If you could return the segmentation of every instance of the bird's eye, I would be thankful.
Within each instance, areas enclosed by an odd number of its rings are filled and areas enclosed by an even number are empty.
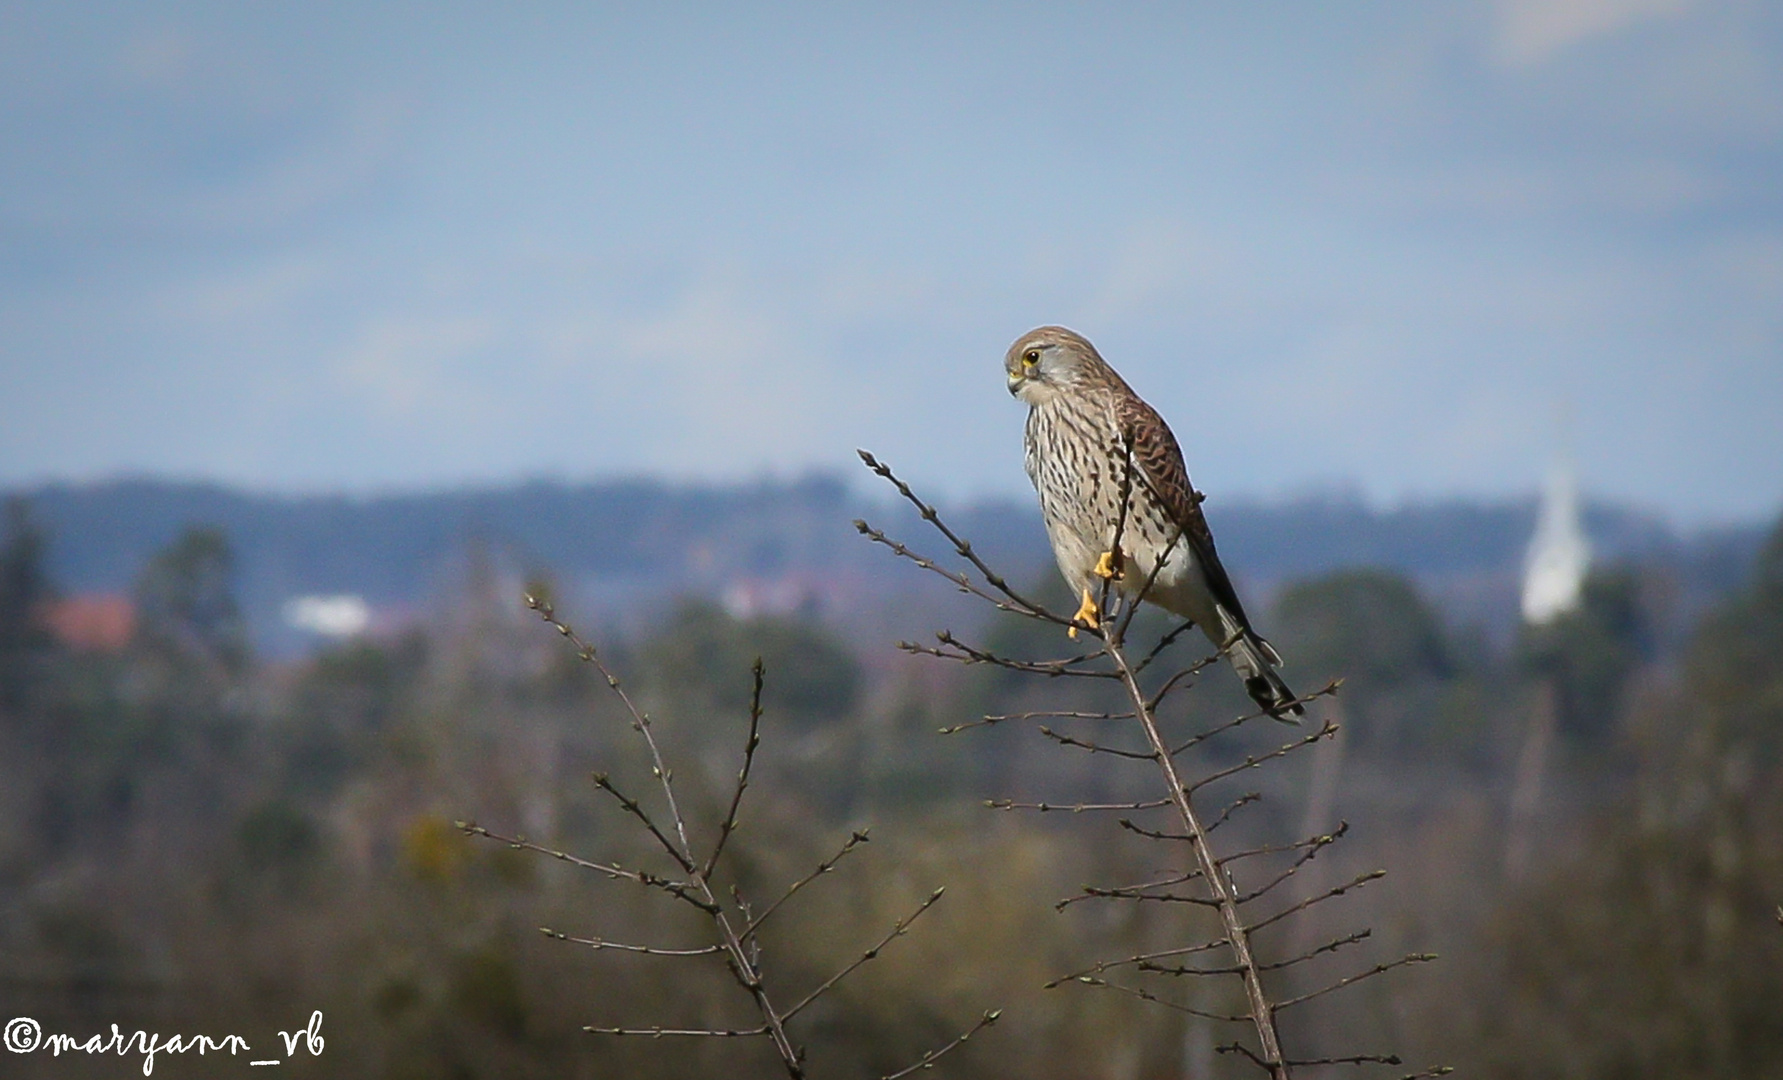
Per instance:
[[[1023,355],[1023,364],[1030,366],[1037,364],[1040,357],[1039,350],[1029,350]]]

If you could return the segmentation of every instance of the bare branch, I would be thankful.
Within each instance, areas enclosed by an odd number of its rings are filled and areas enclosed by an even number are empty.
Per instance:
[[[1315,1066],[1349,1064],[1359,1065],[1364,1064],[1400,1065],[1404,1062],[1396,1055],[1355,1055],[1351,1056],[1296,1060],[1292,1060],[1286,1063],[1295,1066]]]
[[[1172,756],[1179,756],[1188,750],[1219,735],[1242,726],[1267,714],[1255,713],[1240,716],[1197,733],[1170,751]]]
[[[1008,658],[969,645],[959,640],[950,631],[942,630],[935,635],[945,648],[937,648],[909,642],[897,642],[898,649],[914,654],[933,656],[969,664],[987,664],[1015,671],[1057,677],[1062,676],[1109,679],[1118,677],[1114,672],[1080,669],[1076,666],[1103,656],[1104,650],[1058,660],[1042,661],[1025,661]]]
[[[1186,683],[1186,687],[1192,687],[1196,684],[1191,680],[1196,671],[1190,668],[1183,668],[1171,675],[1160,687],[1147,702],[1147,708],[1155,713],[1169,693],[1180,685]]]
[[[893,474],[892,470],[864,449],[856,452],[868,468],[894,485],[902,496],[917,508],[922,518],[933,526],[952,543],[957,553],[972,563],[979,571],[989,585],[1024,610],[1021,613],[1069,627],[1072,621],[1056,614],[1017,593],[976,554],[971,544],[962,539],[941,521],[936,510],[917,497],[907,484]]]
[[[1205,831],[1210,833],[1229,820],[1234,813],[1245,806],[1262,801],[1262,794],[1255,792],[1251,792],[1243,795],[1227,806],[1207,825]]]
[[[1356,1055],[1354,1056],[1288,1060],[1283,1063],[1290,1066],[1315,1066],[1345,1064],[1382,1064],[1395,1065],[1402,1064],[1402,1060],[1396,1055]],[[1250,1058],[1252,1062],[1262,1067],[1268,1067],[1246,1047],[1237,1042],[1215,1047],[1217,1053],[1241,1053]]]
[[[1121,818],[1118,823],[1122,828],[1149,839],[1182,842],[1190,842],[1194,840],[1193,836],[1189,834],[1166,833],[1161,831],[1148,829],[1135,823],[1131,819]]]
[[[1120,960],[1100,962],[1088,969],[1057,978],[1043,985],[1043,989],[1053,989],[1067,982],[1076,981],[1087,975],[1096,975],[1111,968],[1138,964],[1153,960],[1210,951],[1224,947],[1229,943],[1223,937],[1210,942],[1137,955]]]
[[[745,939],[752,939],[761,926],[790,898],[817,878],[832,871],[839,862],[857,846],[869,840],[868,830],[864,829],[852,833],[835,855],[821,863],[810,873],[793,883],[778,899],[773,902],[758,916],[748,922],[739,936]]]
[[[1002,1010],[989,1010],[984,1013],[975,1025],[942,1047],[926,1053],[915,1063],[897,1072],[885,1075],[881,1080],[898,1080],[913,1073],[931,1068],[938,1059],[952,1050],[963,1044],[979,1031],[994,1024],[1000,1017]]]
[[[1373,932],[1369,929],[1365,929],[1325,943],[1292,958],[1263,965],[1263,970],[1280,970],[1307,961],[1325,953],[1333,952],[1345,946],[1357,943],[1370,937]]]
[[[1198,976],[1243,975],[1248,969],[1237,965],[1212,968],[1194,968],[1180,965],[1176,966],[1166,966],[1148,962],[1137,965],[1137,970],[1147,973],[1175,976]]]
[[[1027,617],[1042,617],[1038,613],[1004,601],[981,588],[965,574],[947,570],[932,560],[916,552],[860,519],[856,519],[853,524],[857,531],[874,543],[880,544],[891,550],[896,556],[907,559],[921,568],[943,577],[961,591],[979,597],[1001,610]]]
[[[1134,667],[1135,674],[1142,673],[1179,639],[1183,634],[1197,626],[1193,620],[1186,620],[1165,633]],[[1214,663],[1221,657],[1217,653],[1185,666],[1181,671],[1190,675],[1197,673]]]
[[[1341,829],[1335,833],[1313,838],[1303,852],[1286,868],[1265,884],[1239,897],[1237,902],[1243,904],[1251,902],[1265,895],[1295,875],[1303,866],[1314,858],[1327,846],[1335,842],[1345,831]]]
[[[1274,716],[1271,712],[1264,710],[1242,715],[1197,734],[1171,751],[1172,755],[1179,755],[1191,748],[1218,735],[1264,718]],[[1335,693],[1342,684],[1342,679],[1335,679],[1319,690],[1277,706],[1277,711],[1295,704],[1303,704]]]
[[[1253,1018],[1249,1015],[1221,1014],[1198,1009],[1161,998],[1143,989],[1110,982],[1090,976],[1082,976],[1075,980],[1081,984],[1118,991],[1187,1014],[1207,1019],[1231,1022],[1250,1022]]]
[[[1291,843],[1276,845],[1266,845],[1244,850],[1220,858],[1216,861],[1223,865],[1249,858],[1289,852],[1309,847],[1318,847],[1334,842],[1346,834],[1349,827],[1347,821],[1343,821],[1332,833],[1315,836]]]
[[[628,797],[613,784],[606,773],[592,773],[592,778],[597,787],[613,796],[627,812],[636,817],[674,860],[689,874],[696,872],[693,863],[663,834],[637,801]]]
[[[741,938],[746,946],[746,960],[751,970],[760,970],[761,960],[761,947],[759,938],[745,931]],[[753,925],[753,916],[750,903],[744,898],[738,885],[733,882],[730,887],[730,895],[746,926]]]
[[[518,850],[528,850],[615,878],[629,880],[665,891],[710,914],[716,914],[716,905],[709,903],[694,893],[692,883],[663,878],[646,871],[634,870],[614,864],[599,863],[573,856],[563,851],[542,846],[520,837],[511,837],[496,833],[472,822],[455,822],[457,828],[466,833],[498,841]]]
[[[1100,899],[1123,898],[1140,900],[1148,898],[1143,895],[1147,890],[1185,883],[1201,876],[1201,871],[1198,869],[1159,880],[1126,886],[1106,887],[1083,885],[1079,895],[1065,898],[1055,903],[1053,908],[1060,911],[1076,903],[1090,899]]]
[[[1431,961],[1437,959],[1437,955],[1432,953],[1412,953],[1393,961],[1376,965],[1372,968],[1358,974],[1346,977],[1319,989],[1278,1003],[1276,1007],[1278,1011],[1304,1002],[1343,988],[1393,969],[1411,964]]]
[[[988,727],[1007,722],[1038,719],[1115,720],[1132,718],[1132,713],[1117,713],[1077,711],[1036,711],[1014,714],[999,714],[985,715],[980,719],[938,729],[938,734],[949,735],[977,727]]]
[[[1230,886],[1216,862],[1206,832],[1192,804],[1192,789],[1184,785],[1152,713],[1145,706],[1146,696],[1119,646],[1105,638],[1111,660],[1115,665],[1147,739],[1157,757],[1156,761],[1188,836],[1192,838],[1191,848],[1210,892],[1212,905],[1218,910],[1235,965],[1243,969],[1242,979],[1248,1007],[1248,1018],[1254,1023],[1266,1063],[1270,1061],[1273,1080],[1289,1080],[1272,1014],[1251,950],[1248,931],[1242,920]]]
[[[1378,869],[1360,875],[1349,881],[1325,892],[1301,901],[1259,922],[1252,924],[1249,928],[1252,933],[1324,901],[1343,895],[1349,891],[1385,876],[1386,870]]]
[[[539,927],[540,933],[553,939],[586,946],[599,950],[617,950],[648,955],[680,957],[717,954],[723,951],[723,946],[715,945],[686,949],[669,949],[613,942],[598,938],[585,938],[573,936],[545,927]]]
[[[1241,764],[1218,770],[1198,780],[1187,789],[1191,792],[1228,777],[1253,768],[1334,735],[1338,725],[1328,720],[1319,730],[1264,754],[1246,757]]]
[[[632,717],[634,730],[640,732],[647,745],[653,762],[653,773],[660,782],[680,844],[681,854],[689,865],[693,862],[692,849],[688,842],[685,823],[674,797],[670,774],[665,766],[647,714],[637,708],[619,679],[606,665],[592,645],[580,638],[570,625],[558,619],[550,602],[528,594],[524,602],[573,645],[580,659],[596,667]]]
[[[1265,1071],[1273,1073],[1274,1069],[1260,1057],[1240,1042],[1234,1041],[1233,1043],[1214,1047],[1217,1053],[1240,1053],[1252,1063]]]
[[[1050,727],[1042,726],[1038,729],[1041,734],[1058,742],[1062,745],[1083,749],[1093,753],[1101,753],[1134,760],[1149,761],[1155,760],[1155,755],[1149,752],[1143,753],[1115,748],[1076,738],[1053,731]]]
[[[1075,813],[1090,811],[1135,810],[1151,809],[1169,805],[1169,799],[1164,799],[1114,804],[1096,804],[1086,803],[1072,804],[1026,803],[1005,799],[993,799],[984,801],[984,806],[991,809],[1012,810],[1022,809],[1044,812],[1059,811]]]
[[[944,887],[935,889],[910,915],[900,920],[886,936],[855,960],[825,981],[783,1015],[783,1019],[789,1020],[836,985],[843,979],[861,966],[877,957],[880,951],[894,939],[904,934],[912,923],[937,902],[945,892]]]
[[[742,763],[729,807],[721,824],[718,837],[711,852],[699,872],[701,879],[710,879],[728,839],[737,826],[739,808],[747,786],[754,755],[760,741],[761,700],[764,682],[764,665],[759,655],[753,663],[749,729]]]

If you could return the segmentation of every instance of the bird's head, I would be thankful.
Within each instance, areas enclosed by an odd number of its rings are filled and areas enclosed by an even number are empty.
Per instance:
[[[1073,331],[1059,326],[1045,326],[1030,331],[1018,339],[1007,352],[1005,362],[1007,385],[1012,395],[1031,405],[1040,405],[1066,390],[1097,379],[1107,367],[1089,341]]]

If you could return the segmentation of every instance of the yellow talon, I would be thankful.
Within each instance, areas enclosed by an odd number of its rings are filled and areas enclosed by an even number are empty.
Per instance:
[[[1087,587],[1083,589],[1081,605],[1073,617],[1074,621],[1080,621],[1092,629],[1099,629],[1099,623],[1096,603]],[[1077,635],[1077,627],[1073,626],[1068,629],[1068,636],[1075,639]]]
[[[1113,564],[1115,554],[1111,551],[1106,551],[1101,554],[1093,572],[1098,576],[1106,580],[1110,580],[1120,576]]]

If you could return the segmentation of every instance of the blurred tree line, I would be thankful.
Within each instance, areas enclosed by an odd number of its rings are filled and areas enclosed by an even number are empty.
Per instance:
[[[585,855],[650,866],[651,853],[588,782],[595,769],[640,792],[649,777],[598,677],[474,571],[410,632],[347,642],[290,665],[255,658],[241,623],[227,536],[192,528],[149,562],[134,586],[135,632],[119,650],[67,645],[45,615],[60,599],[44,569],[51,539],[13,502],[0,544],[0,1010],[76,1034],[109,1028],[243,1034],[258,1050],[323,1009],[329,1074],[387,1077],[776,1075],[764,1048],[728,1040],[601,1041],[582,1024],[726,1026],[747,1019],[721,972],[548,942],[536,927],[675,947],[700,928],[641,892],[464,838],[451,823],[471,816]],[[1302,690],[1339,678],[1343,737],[1300,767],[1263,780],[1265,800],[1237,829],[1357,826],[1358,843],[1331,868],[1312,863],[1308,885],[1379,864],[1394,873],[1347,915],[1393,947],[1432,948],[1447,959],[1287,1022],[1284,1036],[1307,1051],[1341,1052],[1363,1041],[1486,1076],[1614,1079],[1783,1076],[1783,605],[1783,526],[1744,585],[1677,644],[1664,638],[1664,575],[1635,565],[1594,573],[1579,610],[1504,647],[1445,621],[1411,581],[1383,570],[1351,569],[1284,587],[1266,624]],[[940,883],[949,899],[809,1019],[813,1076],[875,1077],[947,1038],[986,1007],[1005,1007],[1005,1022],[945,1064],[952,1076],[1125,1077],[1241,1074],[1210,1048],[1230,1035],[1196,1020],[1041,984],[1076,964],[1137,949],[1159,932],[1154,911],[1051,905],[1087,880],[1143,874],[1157,855],[1070,815],[1020,816],[979,807],[989,797],[1101,798],[1140,790],[1143,776],[1052,744],[1016,722],[937,735],[974,717],[1098,703],[1095,690],[869,654],[805,617],[740,618],[693,599],[658,614],[644,636],[604,634],[595,613],[571,613],[639,689],[693,798],[690,820],[712,821],[736,771],[754,657],[769,671],[756,798],[734,843],[745,891],[767,897],[868,824],[874,841],[802,898],[767,944],[784,979],[814,982]],[[1537,707],[1546,700],[1556,721],[1524,870],[1506,869],[1507,814]],[[1179,725],[1247,711],[1235,679],[1212,668],[1175,705]],[[1066,656],[1063,637],[1014,620],[983,629],[1008,654]],[[116,1061],[35,1055],[8,1062],[10,1076],[116,1076]],[[180,1059],[157,1067],[218,1076],[240,1063]]]

